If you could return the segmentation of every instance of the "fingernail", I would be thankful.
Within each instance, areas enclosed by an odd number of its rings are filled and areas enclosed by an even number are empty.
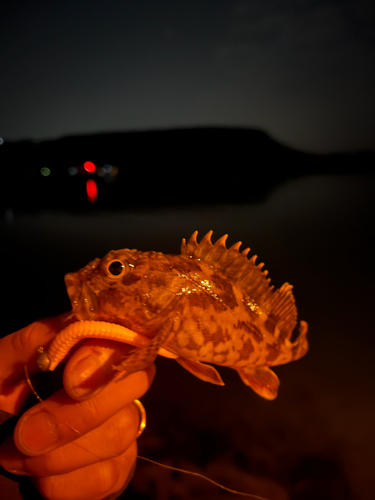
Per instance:
[[[108,363],[103,364],[103,361],[107,361],[107,359],[104,360],[100,357],[90,355],[78,361],[74,366],[70,368],[69,379],[65,386],[69,394],[75,398],[81,400],[92,396],[107,384],[113,376],[113,371]]]
[[[90,355],[81,359],[74,365],[75,383],[79,384],[85,381],[89,378],[91,378],[93,374],[97,372],[98,369],[102,367],[103,364],[99,357]]]
[[[25,449],[35,452],[43,452],[55,444],[59,439],[58,427],[54,418],[49,414],[45,412],[40,412],[29,417],[23,424],[20,430],[20,440]]]
[[[18,470],[14,469],[16,470],[12,470],[5,468],[7,467],[2,467],[8,472],[12,474],[19,475],[30,476],[30,474],[24,471]]]

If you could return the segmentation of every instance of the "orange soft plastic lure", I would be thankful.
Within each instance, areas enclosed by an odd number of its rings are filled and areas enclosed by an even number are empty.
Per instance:
[[[72,307],[72,316],[77,320],[58,334],[46,352],[39,348],[38,366],[43,370],[53,370],[74,344],[84,337],[108,338],[131,344],[137,347],[116,369],[128,373],[140,370],[152,363],[158,354],[173,358],[186,369],[201,379],[216,384],[223,385],[223,381],[215,368],[207,363],[226,366],[237,370],[243,382],[265,399],[275,399],[280,381],[270,367],[299,359],[308,349],[306,322],[300,321],[298,339],[291,341],[293,331],[297,324],[297,312],[291,286],[287,282],[278,289],[271,286],[266,271],[262,271],[263,264],[255,264],[256,256],[248,259],[249,247],[240,252],[241,241],[226,249],[227,234],[212,244],[210,230],[198,244],[196,231],[188,242],[182,241],[181,255],[166,255],[155,251],[144,252],[126,249],[109,252],[103,259],[96,258],[79,271],[64,276]]]

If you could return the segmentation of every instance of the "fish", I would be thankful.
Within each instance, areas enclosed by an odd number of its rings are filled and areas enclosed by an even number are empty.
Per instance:
[[[250,247],[240,252],[242,241],[226,248],[227,234],[212,243],[212,231],[208,232],[198,244],[196,230],[188,241],[182,240],[181,255],[164,254],[160,252],[125,249],[111,251],[101,259],[96,258],[80,270],[65,276],[65,283],[72,307],[71,317],[77,321],[67,327],[65,335],[58,333],[54,351],[63,350],[62,358],[80,336],[110,338],[138,346],[113,369],[127,374],[143,369],[153,363],[158,354],[173,358],[184,368],[200,379],[218,385],[225,385],[214,365],[228,367],[237,371],[242,381],[261,397],[272,401],[277,395],[280,383],[277,375],[270,367],[300,359],[308,351],[307,322],[300,320],[297,335],[293,332],[297,325],[297,311],[291,285],[285,282],[279,289],[272,286],[263,263],[256,264],[257,255],[248,258]],[[42,370],[49,366],[49,360]]]

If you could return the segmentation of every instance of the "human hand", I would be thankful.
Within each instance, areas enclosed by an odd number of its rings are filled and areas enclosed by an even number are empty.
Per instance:
[[[121,490],[131,478],[134,469],[137,452],[136,440],[140,419],[138,410],[133,401],[141,396],[150,388],[155,372],[154,365],[114,382],[112,365],[119,363],[132,347],[127,345],[105,340],[89,340],[71,356],[65,368],[63,377],[64,387],[42,402],[29,409],[20,417],[13,435],[0,446],[0,462],[3,468],[15,474],[28,475],[42,495],[49,500],[99,500]],[[31,391],[25,378],[24,365],[27,364],[31,380],[36,372],[37,345],[47,345],[61,329],[66,318],[66,314],[56,317],[38,321],[0,340],[0,409],[15,414],[23,411],[25,402]]]

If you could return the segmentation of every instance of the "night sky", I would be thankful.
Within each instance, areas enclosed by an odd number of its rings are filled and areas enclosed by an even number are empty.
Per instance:
[[[286,145],[306,151],[323,152],[375,149],[375,5],[373,0],[202,0],[171,1],[165,0],[93,0],[35,1],[11,0],[2,5],[0,16],[0,135],[4,140],[39,139],[102,131],[133,130],[212,125],[253,127],[262,129]]]

